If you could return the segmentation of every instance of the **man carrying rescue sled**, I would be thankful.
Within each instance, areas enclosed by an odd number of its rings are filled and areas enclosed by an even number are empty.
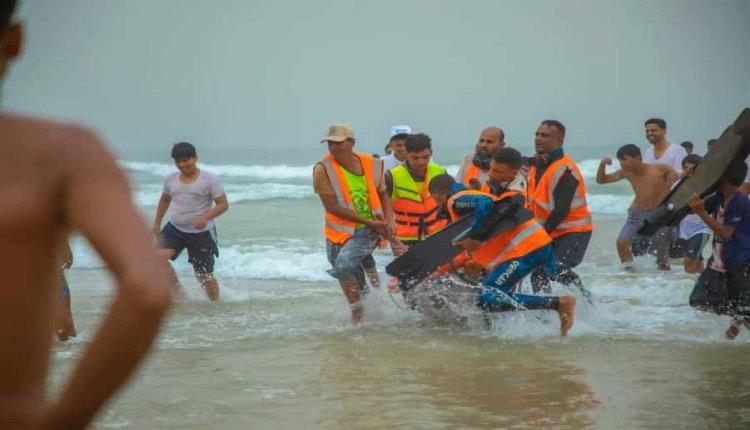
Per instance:
[[[517,283],[536,269],[542,269],[554,276],[555,265],[552,253],[551,238],[529,212],[524,218],[524,198],[520,192],[509,190],[497,196],[469,189],[448,175],[434,177],[430,183],[430,192],[437,202],[446,209],[453,221],[469,213],[474,213],[475,219],[464,240],[458,243],[464,248],[465,252],[437,272],[444,273],[463,267],[470,272],[482,271],[485,275],[482,282],[483,288],[477,299],[477,305],[483,309],[492,312],[515,310],[556,310],[559,314],[561,335],[565,336],[574,323],[576,299],[573,295],[555,296],[542,296],[513,293],[514,288]],[[513,148],[504,148],[494,152],[493,161],[504,165],[512,172],[521,169],[522,155]],[[487,239],[488,230],[500,220],[515,218],[518,225]]]

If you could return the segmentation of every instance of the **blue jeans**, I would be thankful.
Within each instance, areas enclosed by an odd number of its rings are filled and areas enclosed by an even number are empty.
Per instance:
[[[494,312],[510,310],[557,309],[558,297],[541,296],[512,293],[515,285],[534,270],[539,268],[548,273],[553,278],[555,274],[555,261],[552,254],[553,250],[551,243],[519,258],[507,261],[497,266],[483,281],[484,288],[480,295],[477,304],[484,309]]]
[[[327,258],[333,268],[327,271],[332,276],[338,280],[348,282],[357,281],[362,288],[366,285],[364,272],[362,266],[363,260],[370,256],[377,246],[379,238],[377,234],[373,230],[363,227],[355,230],[354,235],[342,245],[336,245],[329,241],[326,241]]]

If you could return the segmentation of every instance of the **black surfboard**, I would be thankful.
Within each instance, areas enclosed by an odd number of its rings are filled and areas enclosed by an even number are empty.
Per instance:
[[[472,225],[474,218],[473,214],[468,214],[447,226],[443,229],[417,244],[410,246],[409,250],[386,266],[386,271],[389,275],[398,277],[402,288],[409,289],[431,274],[439,267],[449,262],[459,254],[464,249],[453,244],[454,240],[466,232]],[[499,221],[490,229],[486,240],[500,233],[511,229],[532,218],[533,214],[525,208],[519,208],[514,214]],[[501,204],[502,201],[495,204]]]
[[[645,236],[650,236],[656,233],[661,227],[677,225],[690,211],[688,201],[694,193],[704,197],[716,191],[720,180],[735,160],[745,160],[750,152],[750,108],[745,108],[735,122],[726,129],[704,158],[703,162],[696,167],[692,175],[679,182],[664,199],[651,217],[644,221],[644,225],[639,229],[638,233]]]

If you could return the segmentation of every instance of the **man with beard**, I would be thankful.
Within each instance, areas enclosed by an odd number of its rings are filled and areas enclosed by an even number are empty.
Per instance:
[[[652,146],[647,149],[643,158],[643,162],[647,164],[663,164],[669,166],[678,174],[682,174],[682,160],[688,155],[684,147],[670,143],[666,138],[667,128],[666,122],[660,118],[650,118],[645,123],[645,132],[647,140]]]
[[[469,188],[482,191],[488,193],[492,193],[491,174],[491,162],[493,153],[506,145],[504,139],[505,138],[504,131],[498,127],[488,127],[482,131],[475,147],[475,153],[466,155],[455,177],[456,181],[463,184]],[[511,182],[504,184],[507,189],[518,191],[522,193],[526,193],[526,181],[522,169]]]
[[[682,146],[670,143],[666,138],[667,132],[667,126],[666,121],[660,118],[650,118],[644,122],[646,139],[652,145],[646,151],[643,157],[643,162],[647,164],[662,164],[671,167],[678,175],[682,175],[682,161],[687,155],[687,151]],[[685,255],[682,247],[678,246],[677,240],[679,236],[676,226],[665,230],[667,235],[666,239],[670,245],[669,256],[673,258],[681,258]],[[641,255],[647,252],[648,246],[642,241],[634,241],[633,246],[634,254]]]
[[[579,290],[584,291],[581,280],[573,269],[582,262],[591,237],[593,228],[591,215],[586,203],[586,189],[583,176],[575,162],[568,156],[564,154],[563,145],[565,134],[565,126],[557,120],[546,120],[541,122],[536,132],[535,145],[537,156],[533,161],[528,176],[527,207],[533,212],[535,217],[552,238],[553,253],[557,266],[557,281],[563,284],[576,286]],[[533,291],[548,287],[550,279],[545,271],[537,270],[532,276]]]

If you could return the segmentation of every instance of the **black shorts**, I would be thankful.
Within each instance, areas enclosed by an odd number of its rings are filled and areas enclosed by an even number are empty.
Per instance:
[[[716,271],[710,267],[706,268],[697,281],[690,297],[690,305],[699,309],[720,314],[736,315],[734,314],[750,315],[750,263],[724,272]]]
[[[706,233],[701,233],[695,235],[688,239],[683,241],[684,247],[684,257],[692,260],[699,261],[703,261],[702,253],[705,246],[708,242],[710,238],[710,235]]]
[[[196,273],[204,273],[208,274],[213,273],[215,261],[215,257],[218,257],[218,248],[214,239],[210,231],[195,233],[187,233],[181,231],[168,222],[161,231],[158,238],[158,245],[160,249],[171,249],[175,251],[175,255],[171,259],[175,260],[185,248],[187,248],[189,261],[193,266]]]

